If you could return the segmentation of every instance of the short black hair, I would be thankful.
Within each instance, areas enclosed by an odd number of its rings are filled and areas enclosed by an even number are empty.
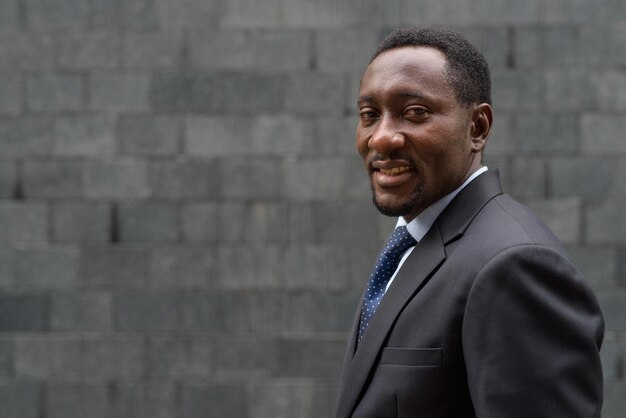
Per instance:
[[[486,60],[479,50],[458,32],[442,27],[425,26],[427,27],[412,27],[396,29],[384,38],[373,55],[370,63],[379,55],[388,50],[408,46],[426,46],[435,48],[441,51],[447,58],[446,74],[450,83],[454,89],[460,102],[465,104],[480,103],[491,103],[491,84],[489,70]]]

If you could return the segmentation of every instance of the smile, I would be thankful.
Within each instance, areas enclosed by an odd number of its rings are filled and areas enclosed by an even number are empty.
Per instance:
[[[398,167],[394,167],[389,169],[379,169],[379,172],[383,174],[383,175],[392,176],[404,173],[404,172],[412,170],[411,169],[411,168],[407,166],[402,166]]]

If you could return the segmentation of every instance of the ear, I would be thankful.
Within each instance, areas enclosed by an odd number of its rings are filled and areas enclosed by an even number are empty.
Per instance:
[[[476,104],[473,108],[470,132],[470,137],[472,144],[472,151],[479,153],[484,149],[492,126],[493,120],[492,107],[487,103]]]

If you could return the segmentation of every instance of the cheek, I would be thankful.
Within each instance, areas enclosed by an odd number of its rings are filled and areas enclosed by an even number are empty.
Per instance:
[[[356,138],[356,147],[357,151],[361,157],[361,158],[365,159],[368,155],[369,151],[368,141],[366,137],[358,132],[357,131]]]

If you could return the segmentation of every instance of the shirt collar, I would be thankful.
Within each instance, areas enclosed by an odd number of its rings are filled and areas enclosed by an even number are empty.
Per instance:
[[[403,217],[399,217],[396,226],[406,226],[409,232],[418,243],[421,240],[441,213],[460,191],[481,174],[488,170],[487,166],[483,166],[473,173],[463,184],[453,191],[428,207],[409,223],[407,224]]]

